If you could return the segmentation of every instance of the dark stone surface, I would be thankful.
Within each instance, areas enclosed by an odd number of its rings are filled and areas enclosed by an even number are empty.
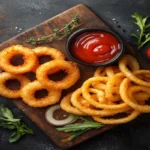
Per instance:
[[[85,4],[91,8],[95,11],[97,15],[102,17],[108,24],[112,26],[114,30],[118,32],[127,40],[132,41],[128,34],[137,30],[131,23],[131,15],[136,11],[144,15],[150,15],[150,1],[148,0],[91,0],[77,0],[73,1],[69,0],[23,0],[25,1],[17,0],[0,0],[0,43],[24,31],[29,28],[42,22],[62,12],[71,7],[81,3]],[[137,120],[125,125],[121,125],[79,145],[71,149],[73,150],[111,150],[150,150],[150,114],[145,114],[140,116]],[[8,100],[0,97],[0,103],[4,104],[13,110],[16,116],[23,116],[23,121],[35,131],[35,135],[31,136],[27,136],[23,137],[20,141],[14,144],[9,144],[8,139],[11,132],[7,130],[0,128],[0,150],[60,150],[41,130]],[[118,23],[115,23],[114,19],[117,20]]]

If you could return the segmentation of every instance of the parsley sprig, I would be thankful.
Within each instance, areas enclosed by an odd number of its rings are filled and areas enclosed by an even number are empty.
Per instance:
[[[78,14],[75,14],[71,21],[67,24],[66,23],[62,29],[58,29],[58,28],[53,29],[53,33],[49,35],[41,37],[42,38],[37,38],[37,39],[33,37],[31,37],[24,42],[34,45],[46,44],[54,40],[60,40],[62,39],[71,33],[72,31],[73,30],[79,26],[80,26],[79,21],[80,23],[79,19]]]
[[[6,107],[2,105],[0,105],[0,126],[7,129],[16,130],[10,137],[9,140],[10,144],[11,143],[15,142],[21,138],[21,136],[25,135],[26,134],[33,134],[33,131],[29,128],[23,123],[22,124],[21,119],[18,119],[14,118],[14,116],[11,110]]]
[[[68,139],[67,137],[68,141],[69,141],[73,140],[73,139],[89,130],[93,129],[97,129],[102,127],[105,125],[100,123],[99,123],[93,120],[89,120],[85,118],[81,117],[80,119],[84,121],[81,123],[76,123],[67,125],[63,127],[57,128],[58,131],[69,132],[73,133],[72,134]]]
[[[131,34],[131,36],[135,37],[137,39],[137,43],[138,49],[139,49],[144,46],[144,45],[150,41],[150,30],[149,32],[150,28],[150,23],[147,23],[148,15],[147,17],[143,17],[143,16],[136,12],[132,15],[132,17],[134,20],[132,23],[136,24],[139,28],[140,30],[140,34],[138,35],[134,33]]]

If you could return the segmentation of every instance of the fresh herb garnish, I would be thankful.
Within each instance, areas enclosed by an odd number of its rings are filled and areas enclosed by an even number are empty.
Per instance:
[[[83,121],[82,123],[77,123],[64,126],[65,127],[55,128],[59,131],[68,132],[72,132],[72,134],[68,139],[67,137],[68,141],[74,140],[73,139],[75,138],[83,133],[84,133],[89,130],[92,129],[96,129],[100,128],[104,126],[104,124],[99,123],[92,120],[89,120],[81,117],[80,119],[84,120]]]
[[[145,45],[146,43],[150,41],[150,32],[148,31],[150,28],[150,23],[147,23],[148,15],[147,17],[143,17],[143,16],[136,12],[132,15],[132,17],[134,20],[132,23],[136,24],[140,29],[140,34],[138,35],[134,33],[133,33],[130,35],[134,37],[138,40],[137,43],[138,49],[139,49]]]
[[[35,45],[46,44],[54,40],[60,40],[62,39],[71,33],[73,29],[77,28],[80,24],[79,23],[79,19],[78,14],[75,14],[71,21],[67,24],[66,23],[62,29],[58,29],[58,28],[53,29],[53,33],[49,35],[45,36],[44,36],[40,38],[34,39],[36,38],[31,37],[24,42],[29,43],[33,45]]]
[[[9,141],[11,143],[15,142],[20,139],[20,137],[26,134],[33,134],[33,131],[29,128],[23,123],[22,124],[21,119],[18,119],[14,118],[14,116],[11,110],[6,107],[2,105],[0,105],[0,126],[7,129],[10,129],[17,130],[10,136]]]

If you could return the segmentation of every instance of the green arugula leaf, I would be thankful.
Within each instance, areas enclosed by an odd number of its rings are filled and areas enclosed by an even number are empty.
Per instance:
[[[132,33],[129,35],[138,39],[139,37],[134,33]]]
[[[150,33],[149,33],[145,35],[146,39],[148,39],[150,37]]]
[[[16,125],[14,123],[4,122],[2,123],[0,123],[0,126],[7,129],[16,129]]]
[[[85,122],[80,123],[76,123],[67,125],[63,127],[57,128],[55,128],[59,131],[68,132],[72,132],[72,136],[69,137],[69,140],[71,140],[85,132],[91,129],[96,129],[100,128],[104,126],[104,124],[99,123],[93,120],[91,120],[81,117],[80,119],[84,121]]]
[[[89,130],[83,130],[81,131],[73,132],[71,136],[69,137],[69,141],[73,140],[74,139],[78,136],[88,131]]]
[[[147,24],[148,15],[147,17],[143,17],[143,16],[136,12],[132,15],[132,17],[134,20],[132,23],[136,24],[140,29],[140,33],[141,34],[137,35],[134,33],[130,34],[131,36],[136,38],[138,40],[137,43],[138,49],[139,49],[145,45],[146,43],[150,41],[149,36],[150,32],[149,34],[148,29],[150,29],[150,24]]]
[[[146,25],[145,26],[146,29],[150,28],[150,24]]]
[[[25,125],[24,123],[20,123],[18,127],[18,130],[22,135],[27,134],[34,134],[32,130]]]
[[[1,105],[0,108],[0,113],[6,118],[13,120],[14,119],[13,116],[12,112],[7,108]]]
[[[9,143],[13,143],[19,140],[21,136],[20,132],[16,131],[18,132],[13,133],[10,137],[9,139]]]
[[[21,119],[18,119],[14,118],[14,116],[11,110],[6,107],[2,105],[0,105],[0,126],[4,128],[16,130],[16,132],[11,135],[9,139],[10,144],[11,143],[15,142],[20,139],[20,137],[26,134],[33,134],[33,131],[29,128],[23,123],[19,120]]]
[[[132,14],[132,19],[133,17],[136,21],[134,23],[139,26],[142,31],[143,27],[143,20],[141,19],[143,19],[141,15],[139,13],[135,12],[133,16]]]

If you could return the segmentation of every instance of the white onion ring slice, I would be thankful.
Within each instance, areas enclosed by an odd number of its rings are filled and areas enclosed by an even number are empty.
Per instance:
[[[48,122],[53,125],[58,126],[64,126],[64,125],[72,123],[76,121],[77,119],[77,117],[73,116],[75,115],[69,114],[69,115],[66,119],[60,120],[56,120],[53,116],[53,114],[56,110],[61,108],[59,104],[57,105],[55,105],[47,109],[46,114],[45,112],[45,117]]]

